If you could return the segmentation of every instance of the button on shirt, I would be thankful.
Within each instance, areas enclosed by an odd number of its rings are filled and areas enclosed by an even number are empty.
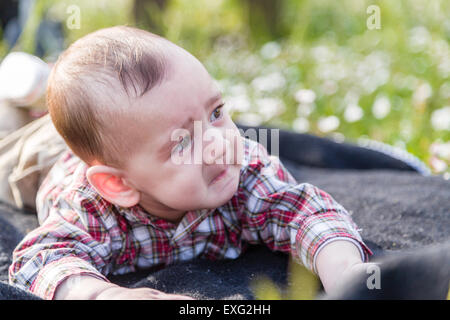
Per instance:
[[[143,268],[162,267],[178,262],[198,258],[217,259],[238,258],[249,244],[265,244],[272,250],[289,253],[300,263],[315,272],[315,258],[322,247],[327,243],[338,239],[352,241],[359,249],[364,262],[372,253],[363,242],[355,224],[346,210],[327,193],[308,183],[298,184],[276,156],[269,156],[262,144],[244,138],[244,151],[238,190],[226,204],[215,209],[206,209],[187,212],[178,225],[151,215],[138,205],[129,208],[119,207],[103,199],[88,182],[86,176],[87,165],[69,151],[63,154],[53,167],[39,189],[37,196],[37,209],[40,226],[28,234],[13,252],[13,262],[9,269],[9,283],[32,292],[45,299],[52,299],[58,285],[71,275],[84,274],[108,281],[106,276],[132,272]]]

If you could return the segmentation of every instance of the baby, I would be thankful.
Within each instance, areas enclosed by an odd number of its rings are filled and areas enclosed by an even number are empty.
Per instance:
[[[50,74],[47,92],[49,113],[56,128],[70,148],[53,167],[40,187],[37,197],[37,209],[40,226],[27,235],[14,251],[12,264],[9,269],[10,283],[30,291],[46,299],[190,299],[186,296],[166,294],[149,288],[129,289],[108,282],[107,276],[199,258],[219,259],[236,258],[251,244],[266,244],[270,249],[288,253],[319,276],[328,293],[344,278],[365,265],[371,252],[363,242],[347,211],[325,192],[307,183],[298,184],[276,157],[270,156],[261,144],[242,137],[227,113],[221,93],[202,64],[188,52],[165,39],[139,29],[121,26],[99,30],[76,41],[60,57]]]

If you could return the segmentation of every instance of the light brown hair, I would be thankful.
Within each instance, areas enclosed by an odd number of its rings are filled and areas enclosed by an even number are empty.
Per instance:
[[[95,160],[107,165],[119,166],[123,164],[122,158],[132,152],[130,144],[126,142],[115,127],[121,112],[126,113],[129,106],[117,105],[118,95],[126,95],[130,101],[141,96],[150,90],[164,79],[167,69],[163,43],[168,41],[147,31],[125,26],[118,26],[100,30],[83,37],[72,44],[59,58],[53,68],[49,78],[47,90],[47,100],[50,116],[57,130],[75,154],[88,164]]]

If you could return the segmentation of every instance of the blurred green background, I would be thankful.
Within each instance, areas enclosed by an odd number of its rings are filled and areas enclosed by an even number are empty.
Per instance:
[[[47,61],[54,61],[59,53],[76,39],[99,28],[122,24],[140,27],[163,36],[190,51],[203,63],[222,88],[227,103],[235,120],[250,125],[270,125],[332,138],[338,141],[356,142],[362,138],[378,140],[408,151],[426,163],[434,173],[443,174],[447,180],[450,175],[450,2],[443,0],[396,0],[374,1],[352,0],[180,0],[30,0],[24,1],[30,10],[22,22],[23,30],[12,47],[6,40],[6,25],[0,46],[0,57],[4,57],[11,49],[37,54]],[[41,28],[44,21],[49,28]]]

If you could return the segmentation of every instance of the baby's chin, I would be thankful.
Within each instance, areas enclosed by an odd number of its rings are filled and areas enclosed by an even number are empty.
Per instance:
[[[187,202],[191,202],[189,208],[184,207],[182,208],[177,208],[180,210],[189,211],[205,209],[214,209],[219,207],[225,204],[232,199],[238,190],[239,183],[240,179],[240,167],[236,166],[232,166],[230,171],[225,178],[218,181],[212,185],[205,185],[205,187],[197,192],[191,193],[191,196]]]
[[[208,202],[210,202],[209,207],[212,208],[216,208],[221,206],[228,202],[234,196],[238,189],[239,184],[240,172],[239,167],[232,166],[228,172],[228,176],[221,180],[222,181],[218,181],[213,185],[209,186],[208,191]]]

